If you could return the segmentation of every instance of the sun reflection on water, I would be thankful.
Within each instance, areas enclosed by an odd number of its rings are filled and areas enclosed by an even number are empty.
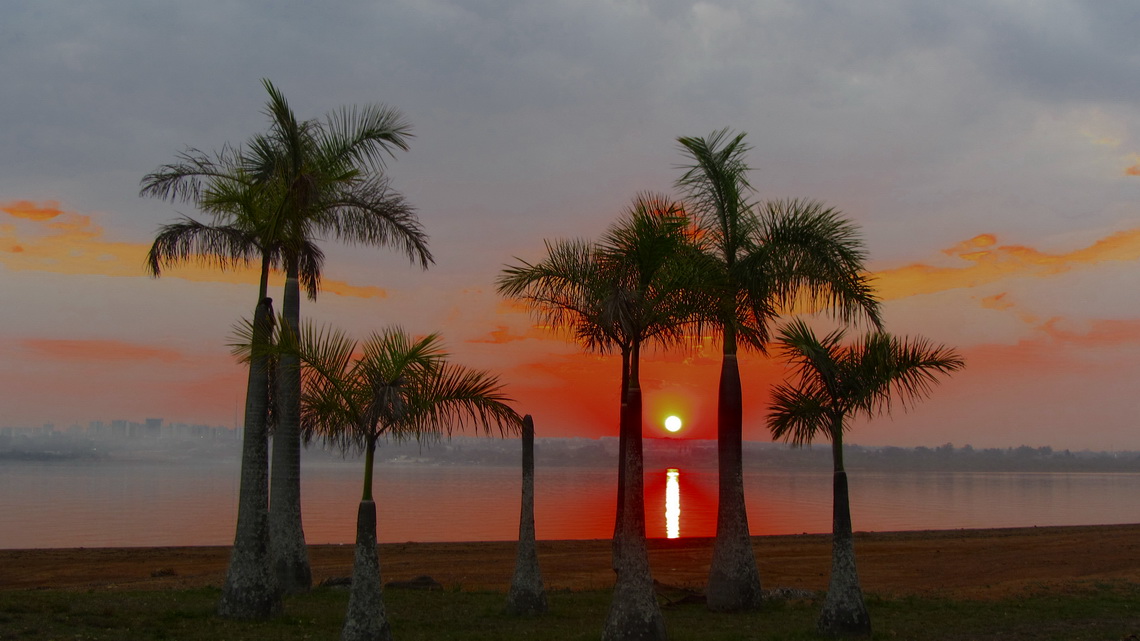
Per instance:
[[[680,538],[680,510],[679,471],[677,468],[668,468],[667,473],[665,510],[666,526],[666,537],[670,539]]]

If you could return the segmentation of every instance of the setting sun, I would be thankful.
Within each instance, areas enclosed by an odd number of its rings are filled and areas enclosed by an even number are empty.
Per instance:
[[[665,419],[664,424],[665,429],[671,432],[678,432],[682,426],[682,420],[673,414]]]

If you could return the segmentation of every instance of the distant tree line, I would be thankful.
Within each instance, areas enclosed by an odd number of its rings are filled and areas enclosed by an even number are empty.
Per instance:
[[[1115,452],[1058,450],[1048,446],[1039,447],[975,448],[970,445],[959,447],[947,443],[937,447],[882,447],[845,445],[847,467],[871,471],[1123,472],[1140,473],[1140,452]],[[457,438],[448,442],[430,443],[388,443],[377,452],[380,459],[413,464],[517,466],[519,443],[514,440]],[[617,460],[617,438],[600,439],[556,438],[535,439],[536,467],[611,467]],[[744,442],[744,467],[749,470],[791,470],[820,471],[822,464],[830,460],[831,453],[827,445],[798,448],[763,442]],[[712,440],[646,440],[646,467],[716,468],[716,442]]]

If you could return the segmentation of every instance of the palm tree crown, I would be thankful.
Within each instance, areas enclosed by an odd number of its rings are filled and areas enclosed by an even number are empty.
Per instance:
[[[270,268],[296,272],[310,299],[318,294],[324,256],[312,241],[327,235],[348,243],[398,247],[423,268],[432,262],[425,234],[412,208],[399,193],[391,190],[383,168],[395,149],[406,150],[411,129],[399,112],[383,105],[340,109],[323,120],[298,121],[281,92],[267,80],[262,81],[270,97],[264,113],[271,119],[268,132],[253,136],[244,147],[226,147],[212,155],[190,148],[178,154],[178,160],[143,177],[140,195],[193,203],[216,218],[212,226],[188,220],[163,228],[147,259],[148,269],[157,276],[165,266],[195,259],[224,268],[262,257]]]
[[[626,354],[635,344],[655,339],[667,345],[682,340],[685,324],[691,321],[698,306],[687,293],[697,281],[697,262],[684,259],[696,251],[688,217],[680,204],[658,194],[640,193],[623,213],[623,218],[609,228],[598,242],[578,240],[546,241],[547,258],[537,263],[524,262],[505,268],[496,283],[500,294],[522,301],[549,328],[569,330],[583,347],[605,353],[615,349]]]
[[[834,442],[842,435],[835,430],[846,428],[845,419],[858,415],[872,417],[890,411],[896,399],[906,407],[929,395],[940,376],[960,370],[965,363],[953,350],[921,338],[898,337],[882,332],[868,333],[853,345],[843,345],[844,330],[834,330],[820,339],[802,319],[796,319],[780,330],[777,340],[780,352],[794,368],[795,382],[781,384],[775,388],[768,423],[773,437],[798,445],[809,444],[820,435]]]
[[[702,284],[703,292],[715,301],[706,318],[724,339],[726,353],[735,353],[738,342],[763,351],[770,338],[769,325],[779,315],[802,307],[827,310],[845,322],[864,317],[877,327],[880,322],[878,304],[863,265],[866,255],[857,227],[834,209],[817,202],[797,199],[756,203],[749,199],[753,191],[747,177],[746,153],[750,150],[742,132],[733,136],[724,128],[705,138],[682,137],[677,140],[691,163],[677,182],[698,225],[706,261],[702,267],[708,279]]]
[[[517,432],[522,420],[509,405],[498,378],[486,372],[449,363],[440,338],[436,333],[415,339],[397,327],[374,333],[359,345],[336,329],[318,329],[306,324],[294,338],[283,330],[276,351],[296,353],[301,362],[303,383],[302,406],[302,430],[307,439],[320,438],[344,448],[362,451],[382,437],[400,440],[410,438],[427,439],[448,435],[465,425],[474,425],[486,431],[496,427],[501,431]]]

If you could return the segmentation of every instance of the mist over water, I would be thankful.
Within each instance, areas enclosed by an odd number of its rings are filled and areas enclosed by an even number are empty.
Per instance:
[[[2,461],[0,467],[0,548],[228,545],[232,542],[237,503],[239,460],[235,455],[201,459],[155,457],[132,460]],[[850,484],[855,530],[877,531],[1128,523],[1140,521],[1134,498],[1140,494],[1140,473],[851,470]],[[379,539],[384,542],[483,540],[512,540],[517,538],[521,479],[518,467],[504,464],[444,464],[400,456],[377,463],[375,484]],[[616,469],[607,465],[539,465],[536,471],[536,526],[539,539],[605,539],[612,536]],[[745,488],[752,534],[789,534],[827,532],[831,526],[831,478],[830,469],[745,469]],[[717,474],[714,466],[659,465],[652,460],[646,467],[646,522],[649,537],[706,537],[715,535]],[[306,451],[302,470],[304,526],[309,543],[352,543],[362,470],[360,461]]]

